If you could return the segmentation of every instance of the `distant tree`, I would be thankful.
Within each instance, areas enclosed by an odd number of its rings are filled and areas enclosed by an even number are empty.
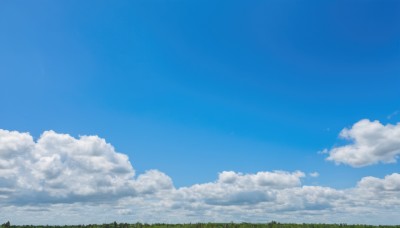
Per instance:
[[[10,223],[8,220],[6,223],[2,224],[2,227],[5,228],[10,228]]]

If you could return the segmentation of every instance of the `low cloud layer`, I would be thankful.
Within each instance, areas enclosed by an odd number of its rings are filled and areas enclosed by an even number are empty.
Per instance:
[[[355,167],[361,167],[381,163],[395,163],[400,155],[400,123],[393,125],[390,124],[384,125],[377,121],[372,121],[365,119],[354,124],[350,129],[346,128],[341,131],[340,136],[342,138],[349,141],[349,144],[343,146],[335,147],[327,152],[330,154],[327,160],[332,161],[338,164],[346,164]]]
[[[214,182],[198,184],[186,187],[176,188],[171,178],[158,170],[150,170],[140,175],[136,176],[133,168],[126,155],[116,152],[113,146],[97,136],[83,136],[76,138],[69,135],[46,131],[36,140],[28,133],[0,130],[0,219],[20,224],[65,224],[100,223],[116,221],[127,222],[166,222],[170,223],[185,222],[267,222],[273,220],[285,222],[320,222],[375,223],[400,223],[397,213],[400,209],[400,174],[394,173],[382,178],[364,177],[352,188],[341,190],[323,186],[306,186],[301,182],[307,175],[300,171],[266,171],[248,174],[231,171],[222,171]],[[317,177],[318,173],[311,173],[310,177]]]

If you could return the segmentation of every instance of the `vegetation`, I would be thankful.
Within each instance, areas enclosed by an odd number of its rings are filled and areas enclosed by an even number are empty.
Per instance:
[[[83,225],[63,226],[52,226],[44,225],[39,226],[27,225],[18,226],[12,225],[8,222],[2,224],[1,228],[400,228],[400,225],[388,226],[358,225],[336,224],[299,224],[279,223],[274,221],[272,222],[263,224],[245,223],[207,223],[185,224],[147,224],[137,223],[133,224],[123,223],[116,223],[96,225],[96,224]]]

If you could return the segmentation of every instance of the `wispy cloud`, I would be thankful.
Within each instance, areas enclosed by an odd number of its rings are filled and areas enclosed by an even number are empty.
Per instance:
[[[392,118],[400,113],[399,110],[397,110],[386,117],[388,118],[386,119],[390,119],[388,120],[392,119]]]

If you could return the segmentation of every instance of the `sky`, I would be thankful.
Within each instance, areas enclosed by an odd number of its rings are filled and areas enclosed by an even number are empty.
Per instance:
[[[300,1],[296,0],[242,1],[155,0],[83,1],[72,0],[46,1],[20,1],[2,0],[0,4],[0,221],[10,220],[11,224],[81,224],[111,222],[267,222],[271,221],[290,222],[400,224],[400,175],[397,161],[400,153],[400,2],[393,0]]]

